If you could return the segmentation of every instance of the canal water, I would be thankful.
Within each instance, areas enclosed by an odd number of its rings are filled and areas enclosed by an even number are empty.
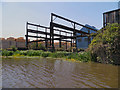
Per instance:
[[[36,58],[33,59],[27,58],[20,58],[22,59],[15,58],[17,59],[3,59],[2,62],[2,84],[3,88],[112,88],[117,88],[118,86],[118,66],[109,65],[105,64],[95,63],[83,63],[73,62],[57,59]]]

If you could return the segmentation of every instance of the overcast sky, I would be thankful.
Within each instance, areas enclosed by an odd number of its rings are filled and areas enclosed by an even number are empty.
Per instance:
[[[118,8],[118,2],[82,2],[55,2],[44,2],[46,3],[40,2],[15,2],[6,2],[2,3],[2,20],[3,18],[2,27],[3,25],[2,37],[6,37],[5,38],[12,36],[16,38],[17,37],[25,37],[25,33],[26,33],[25,29],[25,25],[27,21],[42,25],[49,26],[50,18],[50,14],[53,13],[57,14],[61,16],[63,16],[67,18],[75,21],[80,23],[84,25],[87,24],[94,26],[99,29],[102,28],[103,23],[102,18],[102,16],[103,12],[104,12],[116,9]]]

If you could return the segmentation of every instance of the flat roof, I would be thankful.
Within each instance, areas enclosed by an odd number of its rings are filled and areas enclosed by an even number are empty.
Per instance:
[[[119,11],[120,9],[115,9],[117,10],[107,11],[109,12],[104,12],[103,14],[111,13],[112,12]]]

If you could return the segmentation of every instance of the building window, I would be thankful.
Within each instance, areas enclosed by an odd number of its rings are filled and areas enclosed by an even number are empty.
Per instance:
[[[78,42],[81,42],[82,41],[81,37],[79,40],[78,38]]]
[[[84,41],[88,41],[88,38],[84,38]]]

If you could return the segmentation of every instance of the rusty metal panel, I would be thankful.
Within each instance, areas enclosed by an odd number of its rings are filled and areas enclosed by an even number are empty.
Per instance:
[[[112,24],[113,23],[120,23],[120,9],[116,9],[118,10],[115,10],[103,13],[103,26],[105,27],[108,23]]]

